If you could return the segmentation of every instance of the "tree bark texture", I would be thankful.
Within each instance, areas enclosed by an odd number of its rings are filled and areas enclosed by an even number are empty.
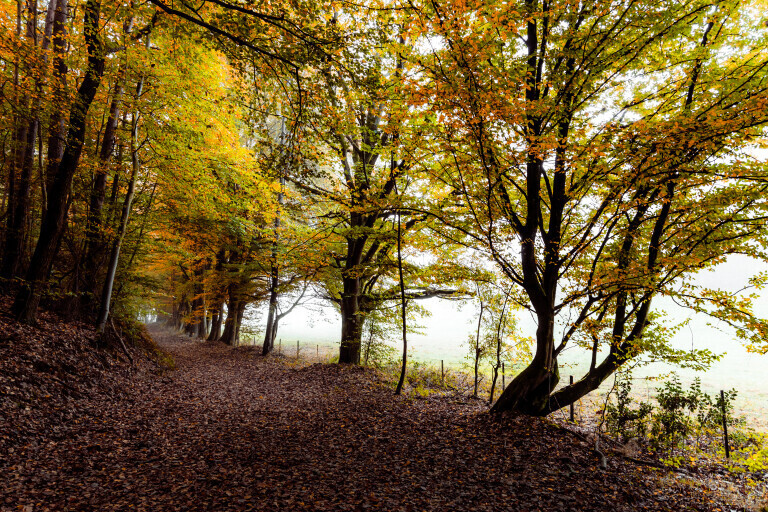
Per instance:
[[[339,363],[360,364],[360,358],[362,334],[364,319],[360,309],[360,279],[355,277],[345,277],[343,280],[343,293],[341,299],[341,307],[342,325],[341,342],[339,356]]]

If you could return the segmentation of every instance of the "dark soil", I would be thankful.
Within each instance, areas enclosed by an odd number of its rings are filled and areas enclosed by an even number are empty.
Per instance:
[[[87,326],[61,323],[53,317],[44,317],[39,328],[20,326],[0,317],[0,510],[87,510],[204,511],[249,510],[524,511],[737,510],[677,480],[674,473],[636,465],[619,457],[608,457],[608,469],[600,469],[600,458],[587,443],[542,419],[490,417],[477,402],[440,397],[423,400],[395,396],[372,373],[358,368],[319,364],[298,368],[272,358],[262,359],[256,352],[200,342],[155,330],[154,335],[161,347],[172,354],[178,369],[169,372],[131,348],[136,365],[132,366],[120,349],[95,348],[95,335]]]

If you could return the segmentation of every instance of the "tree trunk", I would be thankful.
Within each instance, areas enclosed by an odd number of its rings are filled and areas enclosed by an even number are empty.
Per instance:
[[[204,315],[205,317],[204,303],[202,298],[196,296],[191,303],[192,314],[191,319],[192,336],[197,337],[204,338],[205,334]]]
[[[69,10],[67,0],[57,0],[53,20],[52,35],[54,60],[53,65],[52,100],[54,104],[64,105],[67,100],[67,75],[68,69],[65,58],[68,45],[66,34],[66,29]],[[45,172],[45,179],[42,185],[43,195],[46,199],[43,205],[42,217],[46,216],[49,193],[53,178],[57,173],[64,154],[66,127],[65,119],[62,113],[63,108],[53,108],[49,119],[47,160]]]
[[[402,362],[400,376],[396,387],[395,394],[398,395],[401,393],[403,387],[407,369],[407,304],[405,294],[405,289],[403,273],[402,250],[402,235],[401,214],[399,210],[397,213],[397,257],[399,284],[401,304],[402,337],[403,349]]]
[[[240,292],[238,288],[235,284],[230,284],[228,292],[229,296],[226,319],[224,323],[224,331],[219,340],[230,346],[236,346],[239,334],[239,323],[242,319],[242,316],[247,302],[240,299]]]
[[[481,354],[480,337],[482,320],[485,308],[485,304],[481,297],[480,302],[480,311],[478,319],[474,355],[474,378],[473,397],[478,398],[478,390],[479,380],[478,382],[479,365]],[[480,292],[478,285],[478,296]]]
[[[495,395],[495,390],[498,378],[499,366],[494,365],[492,369],[491,386],[489,397],[489,404],[493,404],[493,399]]]
[[[359,304],[360,300],[360,282],[359,278],[349,277],[343,277],[343,284],[344,289],[341,301],[342,330],[339,358],[339,363],[360,364],[360,359],[362,332],[364,317],[361,312]]]
[[[191,304],[191,316],[190,320],[192,325],[192,336],[198,338],[206,338],[206,320],[205,297],[205,291],[203,281],[203,275],[209,269],[210,261],[199,261],[194,264],[193,281],[193,298]]]
[[[548,230],[540,235],[544,238],[544,253],[543,262],[538,259],[536,246],[542,217],[542,178],[544,174],[544,163],[540,151],[533,149],[539,147],[544,121],[537,108],[541,97],[540,67],[543,63],[546,37],[539,38],[538,21],[532,14],[539,8],[534,0],[526,0],[525,7],[530,18],[527,23],[525,43],[527,50],[525,88],[525,117],[524,134],[528,151],[525,164],[525,195],[527,200],[524,221],[517,219],[517,229],[520,242],[520,259],[522,274],[522,284],[537,315],[536,351],[533,361],[509,384],[493,407],[492,411],[516,411],[526,414],[540,416],[548,414],[550,405],[550,395],[559,379],[554,343],[555,301],[561,262],[559,253],[563,210],[566,202],[566,181],[562,157],[556,159],[550,195]],[[558,133],[561,141],[566,141],[568,132],[568,122],[559,122]]]
[[[83,265],[83,290],[96,296],[97,277],[104,263],[103,255],[105,248],[102,231],[102,210],[106,194],[107,168],[115,147],[117,128],[119,122],[123,91],[123,83],[122,70],[120,70],[118,79],[115,85],[108,118],[105,128],[97,166],[89,201],[89,209],[86,224],[86,231],[85,254]]]
[[[122,244],[127,227],[135,191],[135,185],[140,165],[138,154],[138,135],[139,113],[137,108],[133,114],[131,136],[131,173],[121,215],[117,236],[111,252],[107,275],[105,279],[102,293],[98,318],[96,323],[99,334],[104,331],[110,308],[112,292]],[[136,101],[140,100],[144,82],[143,76],[136,87]]]
[[[232,346],[237,346],[239,339],[240,327],[246,304],[245,302],[236,300],[230,302],[228,308],[228,312],[223,333],[220,340],[226,344]]]
[[[503,392],[492,408],[491,412],[515,411],[534,416],[545,416],[551,412],[550,395],[559,382],[559,372],[557,363],[554,353],[553,331],[554,325],[554,311],[550,311],[548,315],[538,315],[539,325],[537,329],[537,350],[533,360],[521,373],[516,376]]]
[[[239,346],[241,342],[241,336],[240,338],[243,317],[245,309],[247,305],[245,301],[241,301],[237,314],[237,319],[234,338],[234,346]]]
[[[189,336],[187,337],[193,338],[197,336],[198,332],[198,326],[197,322],[188,322],[185,326],[185,333]],[[189,304],[189,310],[194,312],[194,302]]]
[[[49,0],[46,16],[41,47],[44,53],[43,61],[46,65],[48,61],[48,55],[45,53],[50,49],[52,40],[54,35],[58,36],[53,27],[57,24],[57,13],[59,1],[55,0]],[[44,144],[41,124],[38,119],[38,129],[42,132],[38,134],[38,172],[40,187],[40,202],[42,206],[42,213],[44,214],[46,208],[47,194],[46,172],[43,159],[44,151]],[[38,87],[38,101],[41,101],[44,96],[44,84],[41,82]],[[58,86],[58,82],[54,82],[53,90],[55,91]],[[54,77],[55,77],[57,65],[54,65]],[[55,95],[51,101],[51,104],[55,104]],[[60,22],[58,27],[61,28]]]
[[[172,303],[172,309],[171,316],[169,320],[169,324],[174,330],[178,330],[181,325],[181,313],[179,305],[175,300]]]
[[[207,337],[207,341],[219,341],[221,334],[221,328],[223,320],[224,294],[219,290],[214,290],[212,294],[212,305],[211,309],[212,313],[210,332]],[[220,249],[216,256],[216,263],[214,269],[218,278],[224,267],[226,252],[224,249]]]
[[[238,303],[229,301],[227,309],[227,316],[224,325],[224,329],[219,341],[231,346],[234,346],[236,327],[237,310],[239,307]]]
[[[66,224],[72,179],[78,166],[85,138],[88,111],[94,99],[104,73],[105,53],[98,33],[101,0],[88,0],[85,8],[84,21],[85,40],[88,50],[88,61],[87,70],[78,90],[71,112],[66,148],[50,187],[46,212],[42,220],[39,238],[25,278],[26,283],[17,295],[12,309],[15,317],[21,322],[29,324],[35,323],[37,311],[42,292],[48,281],[50,272],[58,245]]]
[[[278,322],[277,321],[278,283],[278,268],[273,260],[271,267],[270,294],[268,309],[268,314],[264,339],[262,349],[262,355],[265,356],[272,352],[274,348],[274,342],[276,335]]]
[[[209,326],[209,312],[207,311],[205,301],[203,301],[203,312],[201,324],[201,331],[199,335],[200,338],[205,339],[207,338]]]
[[[21,125],[15,132],[14,151],[8,182],[8,210],[2,267],[0,274],[4,278],[9,279],[20,276],[22,272],[22,263],[27,242],[30,213],[30,205],[31,179],[33,164],[34,147],[37,135],[37,120],[30,120],[23,118],[18,120]],[[23,110],[29,110],[23,106]]]
[[[210,331],[207,338],[207,341],[218,341],[221,335],[221,328],[223,315],[223,302],[219,302],[213,310],[211,322]]]
[[[278,326],[278,315],[277,310],[279,293],[278,292],[279,281],[278,248],[280,237],[280,216],[283,203],[283,193],[284,179],[282,176],[280,180],[281,189],[277,196],[277,200],[278,204],[273,226],[273,232],[274,238],[271,250],[270,275],[270,292],[266,330],[262,348],[262,355],[266,356],[273,350]],[[285,120],[281,115],[280,141],[281,151],[285,143]]]
[[[139,214],[142,218],[142,223],[138,234],[135,238],[136,242],[133,247],[131,254],[126,264],[126,268],[131,268],[144,238],[144,234],[149,216],[155,195],[157,185],[157,181],[153,185],[150,195],[147,207]],[[120,285],[117,290],[116,295],[120,296],[124,282],[120,282]]]
[[[493,370],[490,394],[489,399],[489,403],[493,403],[494,394],[498,378],[498,374],[502,364],[501,356],[503,327],[506,310],[509,299],[509,293],[505,292],[505,298],[497,325],[496,340],[496,361],[493,366]]]

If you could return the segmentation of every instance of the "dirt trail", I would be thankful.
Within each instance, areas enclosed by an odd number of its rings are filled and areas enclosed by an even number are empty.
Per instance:
[[[201,343],[158,331],[152,333],[161,346],[173,355],[178,369],[162,376],[134,374],[120,391],[70,399],[67,413],[40,423],[26,422],[15,440],[6,443],[12,453],[0,454],[0,510],[144,510],[148,511],[301,510],[471,511],[580,510],[716,510],[705,495],[692,496],[688,488],[656,488],[660,475],[611,458],[608,470],[600,470],[599,459],[588,445],[538,419],[488,417],[477,405],[456,403],[447,398],[417,400],[394,396],[362,369],[319,364],[300,368],[218,344]]]

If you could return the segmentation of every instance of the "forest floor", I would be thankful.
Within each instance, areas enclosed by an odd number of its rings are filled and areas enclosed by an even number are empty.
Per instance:
[[[151,332],[161,348],[172,355],[176,369],[166,369],[130,348],[135,364],[130,364],[122,350],[94,349],[94,332],[84,325],[64,324],[46,315],[38,328],[21,326],[0,315],[0,511],[84,510],[211,511],[385,510],[390,511],[519,511],[750,510],[736,492],[722,493],[723,482],[641,465],[609,453],[605,470],[591,444],[545,419],[488,416],[486,405],[459,397],[396,397],[370,370],[328,364],[296,365],[283,358],[262,358],[253,351],[194,341],[160,330]]]

